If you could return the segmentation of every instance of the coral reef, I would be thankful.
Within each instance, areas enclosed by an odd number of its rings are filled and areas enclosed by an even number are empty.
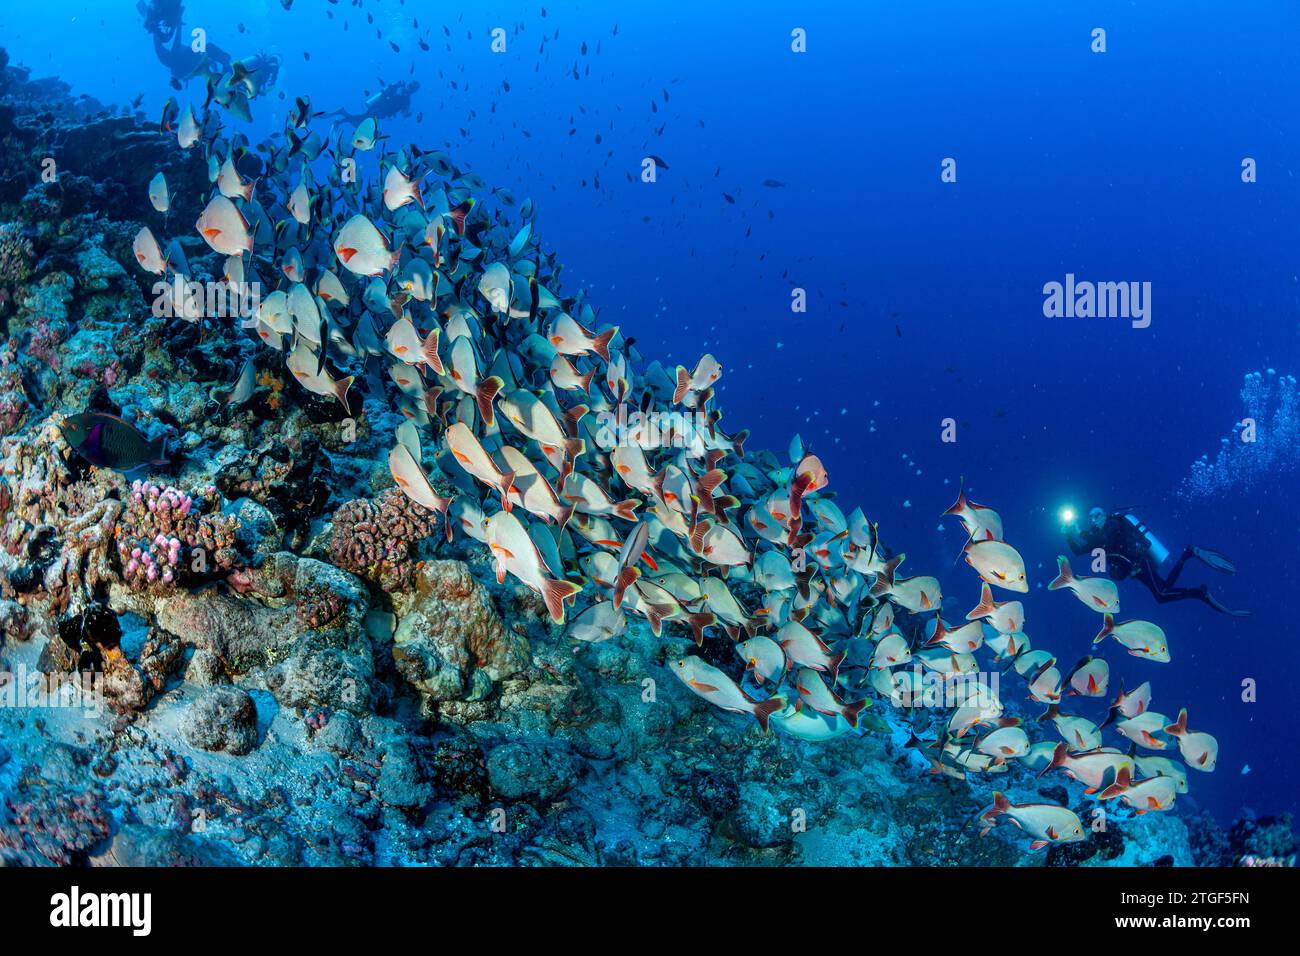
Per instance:
[[[343,504],[333,516],[329,550],[333,562],[344,569],[368,579],[388,591],[410,588],[417,570],[413,549],[414,544],[436,534],[437,514],[422,508],[397,489],[389,489],[373,500],[356,499]]]
[[[0,57],[0,475],[0,693],[15,691],[21,674],[84,679],[75,704],[0,709],[0,863],[26,865],[737,864],[1090,865],[1192,861],[1186,828],[1174,814],[1137,815],[1116,807],[1106,833],[1032,857],[1000,835],[981,840],[971,820],[990,801],[991,785],[935,776],[902,727],[884,720],[826,746],[761,732],[752,719],[711,708],[672,674],[672,662],[697,649],[687,630],[656,633],[639,617],[614,639],[578,644],[551,623],[541,597],[515,579],[500,580],[482,543],[392,486],[385,459],[401,416],[364,396],[350,414],[268,364],[254,335],[224,334],[151,314],[152,285],[132,254],[132,238],[148,223],[147,182],[161,170],[171,187],[174,220],[193,223],[210,188],[206,162],[134,116],[122,116],[7,63]],[[59,430],[67,415],[80,409],[118,416],[148,440],[167,437],[170,461],[127,475],[89,464]],[[1261,822],[1222,839],[1230,854],[1285,852],[1279,825]],[[224,264],[196,235],[176,240],[197,277],[220,277]],[[252,359],[257,389],[244,405],[216,400]],[[1069,780],[1050,799],[1085,811],[1083,786]],[[736,664],[729,640],[711,633],[701,653]],[[40,159],[52,155],[59,169],[58,189],[40,180]],[[1010,791],[1016,800],[1042,799],[1029,783]],[[437,475],[437,495],[464,494]]]
[[[0,286],[12,287],[23,283],[31,273],[34,257],[34,249],[30,240],[24,233],[21,225],[17,223],[0,223]]]
[[[175,585],[200,581],[209,575],[223,574],[234,567],[239,556],[235,546],[240,522],[233,516],[209,513],[216,488],[205,489],[197,498],[170,486],[163,487],[137,479],[132,484],[115,531],[123,579],[132,586]]]

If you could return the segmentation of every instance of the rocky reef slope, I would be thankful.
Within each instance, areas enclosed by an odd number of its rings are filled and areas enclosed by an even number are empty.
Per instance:
[[[980,840],[974,818],[989,793],[928,773],[901,729],[815,744],[760,733],[754,722],[712,709],[670,676],[665,663],[692,645],[678,636],[653,637],[639,618],[620,639],[574,649],[527,588],[496,582],[486,549],[463,536],[451,543],[393,487],[385,454],[363,416],[346,440],[337,405],[308,396],[249,343],[151,314],[148,277],[135,268],[131,247],[150,177],[164,170],[175,201],[169,215],[190,223],[208,186],[205,166],[139,118],[112,111],[10,65],[0,51],[0,594],[0,802],[0,862],[12,865],[714,864],[1192,864],[1187,827],[1175,814],[1152,814],[1070,846],[1033,856],[999,835]],[[132,478],[86,465],[60,435],[62,416],[87,409],[120,415],[173,449],[174,463]],[[209,398],[212,387],[230,384],[248,357],[260,362],[255,400],[233,411]],[[1206,853],[1231,854],[1227,839],[1199,827]],[[1057,784],[1051,798],[1068,804],[1080,795]],[[197,259],[204,250],[197,236],[181,243]]]

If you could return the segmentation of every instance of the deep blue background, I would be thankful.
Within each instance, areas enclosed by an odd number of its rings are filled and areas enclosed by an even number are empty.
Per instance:
[[[1300,565],[1296,474],[1274,475],[1261,490],[1181,503],[1176,489],[1196,456],[1212,451],[1242,413],[1238,392],[1244,373],[1268,367],[1299,374],[1296,255],[1300,17],[1294,2],[1142,4],[944,3],[478,3],[459,15],[451,3],[345,3],[190,1],[186,21],[238,56],[264,49],[284,55],[280,90],[310,93],[318,108],[359,108],[365,91],[417,71],[422,118],[383,124],[395,141],[452,147],[455,160],[538,204],[541,236],[566,264],[566,291],[583,283],[648,356],[690,365],[707,348],[726,364],[721,393],[728,428],[752,428],[755,443],[784,449],[795,430],[825,459],[846,511],[859,502],[909,558],[905,571],[940,573],[956,618],[978,597],[972,574],[951,564],[961,541],[955,523],[938,520],[964,474],[977,499],[996,507],[1031,569],[1027,632],[1068,664],[1087,651],[1099,619],[1069,596],[1037,590],[1053,576],[1060,504],[1137,504],[1171,548],[1192,540],[1229,552],[1242,573],[1216,582],[1225,601],[1256,612],[1243,624],[1190,605],[1155,608],[1145,593],[1124,588],[1124,617],[1151,617],[1167,629],[1174,661],[1167,666],[1126,658],[1107,645],[1114,683],[1153,680],[1155,708],[1172,716],[1186,703],[1194,727],[1215,732],[1222,746],[1218,773],[1196,776],[1189,799],[1227,818],[1245,805],[1264,813],[1295,809],[1297,634],[1293,606]],[[131,3],[43,3],[37,8],[6,1],[0,11],[0,37],[15,58],[110,103],[143,94],[151,118],[170,93]],[[1041,287],[1069,272],[1091,279],[1152,282],[1153,326],[1135,331],[1124,321],[1044,319]],[[274,95],[254,104],[259,133],[279,130],[286,105]],[[648,152],[670,164],[653,186],[628,179]],[[811,307],[798,317],[788,309],[791,285],[807,288]],[[956,445],[939,443],[939,421],[949,415],[961,423]],[[508,53],[489,52],[491,27],[510,32]],[[1258,704],[1239,702],[1244,677],[1260,681]],[[808,53],[790,53],[791,28],[808,30]],[[940,183],[942,158],[957,158],[958,183]],[[1258,184],[1239,181],[1245,156],[1258,160]],[[1108,52],[1090,52],[1092,28],[1106,28]]]

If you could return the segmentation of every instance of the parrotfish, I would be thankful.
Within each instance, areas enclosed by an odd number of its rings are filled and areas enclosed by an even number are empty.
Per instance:
[[[151,442],[136,428],[120,418],[111,414],[86,412],[67,416],[58,427],[67,443],[92,465],[125,472],[147,465],[161,466],[167,464],[165,436]]]

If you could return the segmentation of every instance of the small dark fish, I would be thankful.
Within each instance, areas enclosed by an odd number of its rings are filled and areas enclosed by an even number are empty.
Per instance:
[[[722,194],[727,203],[731,204],[735,204],[736,201],[734,197],[724,192]]]
[[[653,160],[655,164],[659,169],[667,170],[671,167],[663,159],[654,154],[649,154],[649,158]]]
[[[765,179],[762,184],[764,186],[770,188],[782,188],[785,186],[784,182],[774,179]]]
[[[162,465],[167,464],[165,438],[151,442],[136,428],[120,418],[109,414],[88,412],[68,416],[59,428],[65,439],[85,459],[95,466],[128,472],[145,464]]]

